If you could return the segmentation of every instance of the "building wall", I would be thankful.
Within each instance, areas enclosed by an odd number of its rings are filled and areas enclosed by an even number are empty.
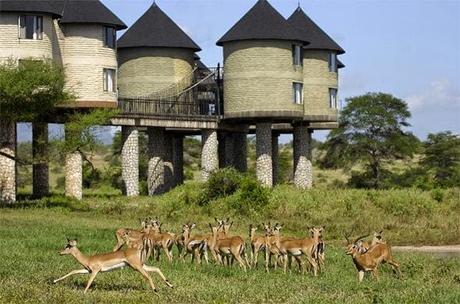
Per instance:
[[[334,72],[330,72],[328,62],[329,51],[315,50],[304,50],[304,95],[305,115],[312,121],[325,121],[323,120],[333,121],[337,120],[338,110],[330,108],[329,101],[329,88],[338,88],[338,74]]]
[[[303,113],[303,105],[296,105],[293,100],[293,82],[303,82],[302,67],[294,67],[292,60],[292,43],[287,41],[267,41],[238,41],[224,44],[225,79],[224,84],[224,108],[226,117],[301,117]]]
[[[170,48],[126,48],[118,50],[119,62],[119,68],[118,83],[120,96],[128,97],[145,96],[166,88],[179,81],[193,72],[194,64],[193,51],[188,49]]]
[[[117,70],[117,61],[116,50],[104,46],[104,28],[102,25],[90,24],[66,24],[61,26],[63,34],[65,38],[62,44],[62,61],[64,65],[67,77],[67,86],[78,96],[77,100],[82,105],[96,101],[113,102],[116,106],[117,98],[117,92],[103,92],[103,69],[106,68]]]
[[[36,58],[53,58],[53,45],[52,41],[56,34],[52,17],[49,15],[43,15],[43,40],[19,39],[19,19],[20,13],[14,13],[0,12],[0,62],[9,59],[7,58],[21,59],[33,57]]]

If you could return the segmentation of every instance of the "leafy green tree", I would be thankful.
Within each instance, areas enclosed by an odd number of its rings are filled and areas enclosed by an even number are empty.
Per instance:
[[[13,122],[20,121],[31,121],[38,120],[43,116],[49,113],[54,107],[65,104],[73,100],[75,97],[72,93],[65,89],[65,76],[63,68],[59,65],[50,60],[22,60],[18,62],[13,60],[9,60],[4,63],[0,64],[0,117]]]
[[[340,114],[339,127],[331,132],[322,147],[326,152],[320,163],[324,167],[329,168],[348,167],[360,161],[365,167],[365,171],[358,179],[361,187],[381,188],[384,176],[390,172],[383,168],[385,164],[394,160],[413,156],[418,146],[418,139],[411,133],[404,130],[411,125],[407,121],[411,115],[405,102],[389,94],[381,93],[369,93],[364,95],[346,99],[347,105]]]
[[[443,187],[456,186],[460,185],[460,136],[449,131],[433,134],[429,134],[427,139],[424,143],[425,152],[421,164],[433,178],[436,185]]]

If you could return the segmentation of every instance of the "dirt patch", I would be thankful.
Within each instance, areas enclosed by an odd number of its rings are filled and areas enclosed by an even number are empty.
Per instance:
[[[443,255],[460,255],[460,245],[447,245],[443,246],[392,246],[392,250],[394,251],[407,252],[416,252],[429,253]]]

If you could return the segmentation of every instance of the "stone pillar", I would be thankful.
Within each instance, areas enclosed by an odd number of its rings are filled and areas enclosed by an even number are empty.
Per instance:
[[[184,180],[184,166],[183,149],[184,137],[181,135],[176,135],[173,139],[173,161],[175,182],[175,186],[183,184]]]
[[[273,176],[273,184],[275,185],[278,183],[279,179],[279,134],[277,133],[273,133],[272,136],[272,156]]]
[[[298,188],[303,189],[310,189],[312,186],[312,173],[311,150],[311,134],[306,125],[294,125],[294,138],[293,142],[294,158],[294,183]]]
[[[165,147],[164,168],[164,172],[165,186],[166,190],[164,191],[168,191],[171,189],[175,186],[174,168],[173,161],[173,135],[169,133],[165,133]]]
[[[234,135],[233,133],[227,132],[225,138],[225,167],[234,167]]]
[[[161,194],[165,191],[164,168],[165,142],[165,132],[164,128],[156,128],[150,127],[147,128],[148,140],[148,149],[149,157],[147,177],[148,189],[148,194],[151,195]]]
[[[65,159],[65,195],[76,199],[81,200],[82,198],[82,155],[78,152],[75,152],[66,154]]]
[[[139,196],[139,146],[138,131],[135,127],[131,127],[123,126],[122,129],[122,179],[124,183],[124,187],[123,192],[128,196]]]
[[[210,177],[211,173],[219,168],[218,149],[217,131],[215,130],[204,129],[202,132],[202,153],[201,157],[202,169],[202,177],[203,181],[207,181]]]
[[[16,163],[15,159],[16,149],[16,123],[8,120],[0,119],[0,203],[5,203],[9,204],[16,201]]]
[[[234,136],[233,140],[234,148],[234,165],[237,170],[241,172],[246,172],[247,170],[247,155],[248,151],[247,144],[247,134],[245,133],[235,133]]]
[[[272,136],[271,123],[257,123],[256,126],[256,173],[257,177],[261,184],[267,187],[273,187],[273,179],[272,156]]]
[[[32,125],[32,141],[33,165],[33,196],[39,198],[45,196],[49,194],[49,178],[48,155],[48,124],[40,122],[34,122]]]
[[[219,164],[219,168],[223,168],[226,166],[225,153],[225,143],[226,133],[224,132],[218,132],[218,150]]]

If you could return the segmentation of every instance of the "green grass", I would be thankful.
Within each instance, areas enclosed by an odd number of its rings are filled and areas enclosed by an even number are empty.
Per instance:
[[[362,285],[357,283],[355,269],[350,258],[345,255],[342,246],[328,246],[326,271],[317,277],[295,273],[284,275],[280,270],[267,274],[261,269],[244,272],[236,267],[226,268],[210,264],[198,267],[189,263],[174,262],[172,266],[163,261],[159,263],[151,261],[147,264],[158,265],[175,286],[173,290],[168,289],[155,274],[153,278],[159,290],[159,295],[154,295],[141,275],[129,269],[99,274],[89,293],[82,295],[88,276],[75,276],[54,285],[51,281],[80,266],[69,256],[60,256],[56,253],[65,246],[65,236],[79,238],[79,247],[85,253],[93,254],[110,251],[115,242],[114,233],[116,228],[134,224],[136,220],[120,215],[105,215],[100,212],[79,212],[61,208],[33,209],[3,209],[0,213],[0,288],[0,303],[81,303],[133,303],[137,302],[182,303],[303,303],[307,302],[322,303],[458,303],[460,299],[460,262],[458,258],[438,258],[426,255],[396,253],[395,257],[402,265],[403,278],[399,279],[393,275],[388,266],[382,265],[379,282],[367,277]],[[171,227],[178,225],[169,221],[165,225]]]
[[[424,191],[413,189],[379,191],[324,189],[305,191],[294,190],[291,186],[278,186],[271,193],[269,202],[262,210],[254,211],[234,204],[237,194],[214,201],[202,208],[194,203],[202,188],[199,183],[188,183],[162,196],[154,197],[127,198],[95,191],[88,193],[83,201],[79,202],[56,196],[39,200],[24,200],[12,208],[0,208],[0,303],[38,302],[49,303],[120,303],[152,302],[171,303],[276,303],[338,303],[342,302],[365,303],[460,303],[460,261],[458,257],[444,258],[428,255],[396,252],[395,257],[402,265],[403,279],[396,278],[385,264],[381,268],[381,279],[377,282],[367,276],[363,284],[357,284],[356,271],[350,258],[344,254],[343,233],[353,230],[354,235],[384,229],[386,239],[392,244],[460,244],[460,226],[458,219],[460,212],[459,189]],[[83,292],[88,276],[76,276],[54,285],[52,280],[78,268],[78,264],[69,256],[61,257],[57,253],[65,244],[65,237],[77,238],[82,252],[92,254],[110,251],[115,244],[114,231],[120,227],[138,227],[137,217],[158,216],[163,220],[165,229],[178,233],[182,223],[192,221],[198,223],[198,232],[208,232],[207,224],[215,217],[231,217],[235,223],[231,233],[247,236],[248,223],[259,224],[264,221],[278,221],[284,224],[283,234],[301,236],[309,225],[326,225],[325,238],[327,244],[326,271],[316,278],[296,273],[285,275],[278,271],[267,274],[261,269],[243,272],[238,268],[225,268],[213,265],[198,266],[176,262],[172,266],[163,261],[158,264],[165,274],[177,287],[170,291],[155,274],[153,278],[159,290],[159,296],[154,295],[140,274],[128,269],[116,272],[99,274],[89,294],[84,297]],[[151,260],[148,264],[158,265]]]

